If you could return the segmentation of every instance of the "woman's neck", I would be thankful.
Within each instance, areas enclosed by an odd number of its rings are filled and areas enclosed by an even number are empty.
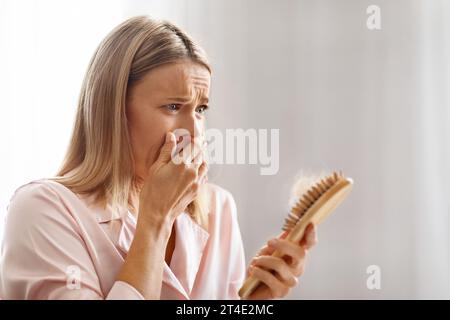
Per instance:
[[[141,188],[142,190],[143,183],[134,182],[131,190],[129,194],[128,205],[129,203],[129,209],[132,214],[136,217],[137,217],[139,209],[139,199]]]

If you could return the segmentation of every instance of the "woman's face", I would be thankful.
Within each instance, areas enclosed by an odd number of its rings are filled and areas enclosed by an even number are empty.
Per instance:
[[[163,65],[154,69],[129,89],[126,109],[133,153],[135,161],[135,173],[138,177],[146,179],[148,168],[154,163],[159,154],[159,150],[164,143],[166,132],[178,129],[183,129],[190,134],[191,141],[196,141],[204,135],[205,112],[208,107],[210,80],[210,72],[200,64],[186,60],[180,62]]]

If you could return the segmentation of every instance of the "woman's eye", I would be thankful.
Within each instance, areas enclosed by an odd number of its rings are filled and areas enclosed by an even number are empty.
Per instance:
[[[199,106],[197,109],[197,112],[201,114],[205,113],[206,111],[209,107],[206,105],[201,105],[203,106]]]
[[[179,110],[179,105],[175,104],[170,104],[165,106],[169,111],[174,112]]]

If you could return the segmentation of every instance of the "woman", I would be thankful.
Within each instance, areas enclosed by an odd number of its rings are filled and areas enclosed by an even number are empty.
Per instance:
[[[202,144],[210,83],[210,67],[202,50],[182,31],[170,23],[156,21],[146,17],[135,17],[126,21],[113,30],[101,43],[91,61],[82,88],[72,138],[63,164],[56,177],[33,181],[18,188],[10,201],[2,249],[0,297],[8,299],[239,299],[238,291],[245,277],[252,274],[266,284],[254,292],[250,299],[266,299],[284,297],[296,283],[304,268],[306,251],[316,242],[314,229],[311,225],[301,243],[295,245],[283,239],[284,234],[262,249],[246,271],[242,243],[233,196],[221,187],[207,182],[207,166]],[[269,257],[275,248],[285,253],[284,259]],[[188,136],[175,135],[178,129],[184,129]]]

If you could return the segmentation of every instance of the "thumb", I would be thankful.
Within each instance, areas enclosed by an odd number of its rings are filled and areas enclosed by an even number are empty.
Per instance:
[[[167,163],[171,160],[172,154],[176,146],[176,140],[175,135],[171,132],[167,132],[166,134],[165,141],[164,145],[161,148],[159,156],[157,160],[158,161],[162,163]]]

